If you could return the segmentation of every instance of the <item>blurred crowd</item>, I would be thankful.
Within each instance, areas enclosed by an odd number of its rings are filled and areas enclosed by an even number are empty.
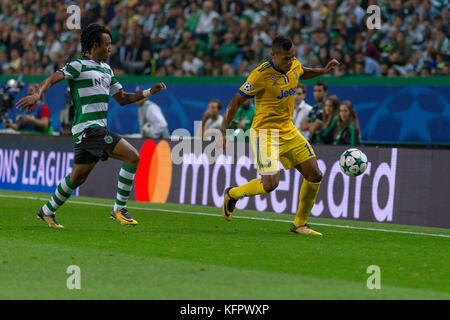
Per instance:
[[[221,0],[211,1],[189,0],[182,1],[144,0],[20,0],[16,1],[2,0],[0,10],[0,73],[7,74],[49,75],[73,57],[80,55],[80,32],[69,30],[66,25],[68,5],[75,4],[81,8],[81,27],[94,22],[109,26],[113,36],[113,52],[108,62],[117,75],[132,74],[166,76],[217,75],[234,76],[245,76],[268,56],[272,39],[279,34],[289,36],[295,44],[299,61],[307,67],[323,67],[330,58],[335,58],[342,63],[334,72],[334,76],[352,75],[407,76],[449,75],[449,19],[448,0],[272,0]],[[368,30],[366,10],[369,5],[378,5],[382,11],[380,29]]]

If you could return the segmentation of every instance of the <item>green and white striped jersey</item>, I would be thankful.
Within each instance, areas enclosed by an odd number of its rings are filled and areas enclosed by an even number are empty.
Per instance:
[[[115,77],[113,72],[109,65],[103,62],[98,63],[86,57],[75,58],[58,71],[62,72],[69,83],[72,101],[74,106],[74,117],[72,125],[72,132],[74,143],[80,143],[82,138],[81,135],[84,129],[90,127],[101,126],[106,128],[107,124],[107,116],[109,97],[117,93],[122,87]]]

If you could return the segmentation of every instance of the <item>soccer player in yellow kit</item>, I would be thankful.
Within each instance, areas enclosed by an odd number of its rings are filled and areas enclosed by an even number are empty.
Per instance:
[[[240,88],[227,107],[221,128],[223,143],[226,143],[226,130],[231,123],[239,107],[247,99],[255,97],[255,113],[250,134],[250,139],[257,163],[257,167],[261,178],[254,179],[243,185],[236,187],[230,187],[225,190],[222,212],[226,220],[230,221],[235,211],[236,202],[243,197],[269,193],[278,187],[279,175],[278,160],[286,170],[293,168],[297,169],[304,177],[299,196],[299,204],[295,219],[291,228],[291,232],[302,234],[321,235],[321,233],[312,230],[306,222],[317,196],[322,178],[322,174],[318,166],[314,151],[309,143],[292,123],[294,104],[294,99],[298,81],[312,78],[329,73],[339,62],[333,58],[324,68],[304,68],[296,58],[296,50],[291,40],[283,36],[278,36],[273,40],[271,58],[252,71],[247,80]]]

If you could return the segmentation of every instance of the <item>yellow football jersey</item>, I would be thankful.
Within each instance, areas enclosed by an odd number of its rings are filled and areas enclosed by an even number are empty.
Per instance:
[[[246,81],[239,89],[240,94],[247,97],[254,97],[255,101],[255,113],[252,125],[252,129],[278,129],[280,135],[287,134],[296,128],[292,123],[295,94],[299,79],[303,74],[303,69],[299,61],[295,59],[290,70],[286,73],[276,69],[271,60],[265,62],[251,72]]]

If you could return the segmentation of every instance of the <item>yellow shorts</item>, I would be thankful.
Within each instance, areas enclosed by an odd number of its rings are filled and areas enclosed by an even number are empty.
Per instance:
[[[278,161],[280,161],[286,170],[290,169],[303,162],[316,156],[313,149],[309,143],[297,129],[291,130],[288,134],[278,135],[277,131],[260,129],[252,129],[250,132],[250,139],[255,157],[259,174],[262,175],[268,175],[277,173],[279,169]]]

